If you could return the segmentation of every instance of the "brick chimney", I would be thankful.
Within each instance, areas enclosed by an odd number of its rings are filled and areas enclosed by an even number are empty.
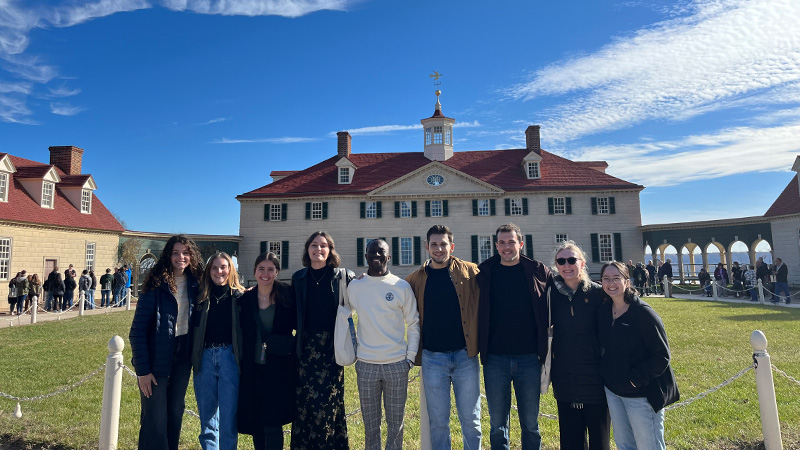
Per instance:
[[[526,149],[533,151],[538,154],[541,154],[540,131],[540,125],[532,125],[527,128],[525,132],[526,140]]]
[[[337,153],[339,157],[344,157],[349,158],[351,151],[351,135],[346,131],[337,132],[338,141],[337,148]]]
[[[49,146],[50,156],[50,164],[56,166],[68,175],[77,175],[81,174],[82,160],[83,149],[73,146]]]

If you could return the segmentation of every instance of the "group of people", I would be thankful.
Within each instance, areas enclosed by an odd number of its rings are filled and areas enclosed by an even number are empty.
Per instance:
[[[654,310],[637,296],[627,265],[611,261],[601,268],[601,285],[589,280],[584,252],[572,241],[561,242],[555,251],[551,267],[523,255],[523,233],[512,222],[496,229],[496,254],[479,265],[454,257],[455,239],[448,226],[436,225],[428,229],[425,246],[430,258],[404,280],[389,272],[390,248],[382,239],[371,240],[364,249],[368,272],[359,276],[341,266],[333,238],[325,231],[314,232],[305,242],[302,258],[304,268],[292,274],[290,285],[279,281],[280,261],[273,253],[260,254],[252,264],[256,287],[244,290],[229,255],[217,252],[204,265],[196,244],[184,235],[170,237],[156,265],[145,278],[129,337],[141,394],[139,449],[177,449],[190,373],[194,372],[194,387],[201,424],[200,441],[202,449],[237,449],[238,434],[250,434],[256,449],[283,449],[283,426],[291,423],[291,449],[349,449],[344,403],[344,368],[337,363],[337,316],[352,311],[358,314],[355,367],[367,450],[381,449],[381,421],[386,418],[386,449],[402,449],[409,369],[421,366],[432,444],[436,450],[451,448],[450,417],[452,387],[465,450],[482,448],[480,369],[482,364],[489,417],[491,449],[508,449],[512,385],[516,398],[523,450],[541,448],[538,420],[540,394],[549,384],[541,380],[542,367],[550,367],[555,398],[558,403],[561,449],[610,449],[611,424],[618,449],[664,449],[664,407],[679,398],[663,323]]]
[[[698,274],[698,282],[702,286],[707,297],[712,297],[713,288],[712,283],[716,284],[718,295],[724,297],[732,293],[736,298],[747,297],[749,291],[750,300],[754,302],[758,301],[758,280],[768,290],[772,293],[771,302],[778,303],[783,301],[787,304],[791,303],[791,296],[788,285],[788,268],[781,258],[775,258],[775,264],[768,264],[763,261],[763,257],[759,257],[755,265],[741,265],[737,262],[733,263],[730,273],[722,262],[718,263],[712,275],[705,267],[701,268]]]
[[[44,297],[43,310],[48,311],[62,312],[72,308],[76,301],[75,290],[79,290],[77,299],[84,298],[84,309],[95,309],[95,297],[98,281],[93,270],[83,270],[79,277],[71,263],[63,273],[63,277],[58,267],[54,267],[52,271],[42,283],[37,274],[28,275],[24,269],[9,281],[9,301],[11,315],[21,315],[26,313],[36,302],[40,297]],[[124,306],[126,301],[130,294],[130,279],[131,271],[126,264],[115,269],[115,273],[111,275],[111,269],[106,269],[106,274],[100,277],[101,299],[100,307],[112,306],[112,292],[114,301],[113,306]]]
[[[635,265],[630,259],[626,266],[631,277],[635,289],[638,295],[643,296],[647,294],[665,294],[665,288],[663,282],[665,275],[670,283],[673,278],[673,270],[671,264],[671,259],[667,258],[665,262],[657,261],[657,266],[654,266],[652,260],[648,261],[646,266],[640,262]]]

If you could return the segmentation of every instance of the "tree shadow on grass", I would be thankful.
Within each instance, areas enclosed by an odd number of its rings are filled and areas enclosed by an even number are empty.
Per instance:
[[[8,435],[0,435],[0,450],[72,450],[71,448],[60,444],[47,444],[26,442],[21,439]]]
[[[776,307],[771,305],[763,305],[759,303],[730,303],[722,301],[713,301],[690,299],[680,299],[683,301],[697,304],[701,304],[708,308],[722,308],[730,310],[733,309],[737,310],[746,309],[759,308],[764,313],[758,314],[730,315],[726,316],[720,315],[721,319],[740,322],[753,321],[800,321],[800,310],[793,308]]]

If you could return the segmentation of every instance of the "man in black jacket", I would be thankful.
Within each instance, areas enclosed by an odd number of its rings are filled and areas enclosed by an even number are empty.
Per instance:
[[[785,299],[786,304],[790,304],[791,300],[788,284],[788,268],[783,262],[781,258],[775,258],[775,277],[776,275],[775,290],[776,302],[778,302],[784,298],[782,294],[786,294]]]
[[[547,307],[545,293],[546,285],[553,278],[550,272],[542,263],[522,256],[520,252],[524,244],[521,229],[511,222],[498,228],[496,232],[496,254],[479,265],[478,283],[480,288],[480,297],[478,322],[480,359],[484,367],[484,382],[490,418],[490,442],[492,450],[509,449],[509,424],[512,382],[516,395],[521,431],[522,450],[541,449],[541,438],[538,425],[541,362],[547,355]]]

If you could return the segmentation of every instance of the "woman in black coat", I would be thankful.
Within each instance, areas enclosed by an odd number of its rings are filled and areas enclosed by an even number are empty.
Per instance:
[[[295,332],[297,325],[297,312],[292,292],[288,285],[277,280],[280,269],[280,262],[276,255],[271,253],[259,255],[255,262],[254,273],[258,287],[245,293],[240,300],[240,321],[242,332],[242,351],[238,409],[238,432],[253,435],[255,450],[282,449],[284,441],[282,426],[293,421],[295,410],[297,370],[295,352]]]

